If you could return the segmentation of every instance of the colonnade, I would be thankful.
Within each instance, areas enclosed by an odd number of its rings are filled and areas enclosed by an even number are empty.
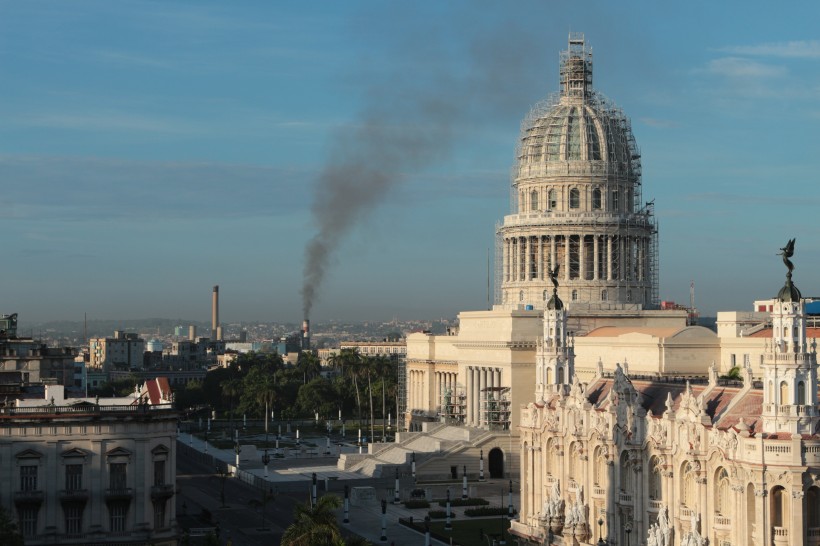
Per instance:
[[[488,424],[482,403],[486,396],[486,389],[498,387],[502,387],[502,369],[496,368],[477,366],[467,366],[466,371],[467,376],[466,379],[468,395],[467,399],[466,418],[466,424],[478,427]]]
[[[408,401],[408,409],[425,410],[429,410],[429,406],[427,392],[427,372],[422,370],[408,370],[408,383],[410,395]]]
[[[644,281],[648,278],[647,258],[650,240],[649,236],[582,234],[567,233],[559,235],[518,236],[505,238],[503,247],[504,275],[505,282],[536,280],[549,280],[547,269],[553,269],[560,264],[559,278],[564,280],[581,279],[585,280]]]
[[[458,374],[455,372],[435,372],[435,392],[438,397],[437,404],[439,411],[445,411],[445,396],[449,393],[451,400],[451,404],[455,404],[456,389]]]

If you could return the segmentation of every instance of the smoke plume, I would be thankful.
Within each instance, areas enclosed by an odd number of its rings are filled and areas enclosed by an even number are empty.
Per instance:
[[[351,128],[336,135],[327,160],[317,182],[312,210],[317,231],[307,246],[303,280],[303,319],[309,317],[335,251],[358,222],[370,211],[381,203],[393,188],[403,180],[403,173],[424,169],[448,157],[452,149],[456,132],[474,123],[509,115],[508,122],[515,125],[534,99],[544,94],[545,74],[532,69],[548,65],[532,51],[538,51],[535,35],[509,25],[498,25],[493,31],[463,44],[466,53],[456,65],[441,59],[443,48],[438,48],[429,34],[421,34],[416,43],[404,43],[401,50],[415,52],[418,57],[410,64],[425,72],[414,74],[403,71],[383,79],[365,90],[365,106],[357,123]],[[418,61],[435,57],[438,71],[431,75],[431,64]],[[473,119],[467,116],[480,107]],[[532,85],[535,78],[541,84]]]

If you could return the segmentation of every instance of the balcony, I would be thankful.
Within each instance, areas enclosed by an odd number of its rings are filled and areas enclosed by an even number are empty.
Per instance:
[[[75,489],[71,490],[59,490],[59,499],[62,501],[73,501],[82,502],[87,501],[89,497],[89,493],[87,489]]]
[[[717,527],[723,527],[727,528],[731,527],[732,523],[731,518],[716,514],[714,517],[714,525]]]
[[[775,544],[784,544],[784,545],[789,543],[789,529],[784,527],[772,526],[772,537]]]
[[[174,484],[162,484],[160,485],[155,485],[151,487],[151,498],[156,500],[157,499],[165,499],[169,498],[174,495],[175,489]]]
[[[44,494],[43,490],[28,490],[26,491],[18,491],[14,493],[14,501],[17,503],[42,503],[44,498]]]
[[[134,497],[134,492],[132,488],[110,488],[105,490],[104,495],[106,501],[115,500],[130,500]]]
[[[664,505],[662,500],[657,500],[652,499],[648,500],[649,510],[654,511],[659,511]]]
[[[630,505],[633,503],[633,497],[630,493],[620,492],[619,495],[619,501],[621,504],[625,504]]]

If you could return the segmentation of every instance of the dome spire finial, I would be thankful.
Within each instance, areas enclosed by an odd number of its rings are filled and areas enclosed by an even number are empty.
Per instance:
[[[570,33],[567,50],[560,52],[560,68],[561,96],[584,98],[590,94],[592,89],[592,53],[591,48],[586,48],[585,41],[583,33]]]

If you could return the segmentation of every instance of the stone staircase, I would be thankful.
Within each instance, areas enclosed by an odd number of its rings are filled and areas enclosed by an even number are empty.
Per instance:
[[[342,454],[337,463],[337,469],[359,473],[365,476],[377,478],[390,475],[396,469],[405,474],[410,472],[412,459],[415,454],[417,472],[422,470],[425,464],[444,458],[450,458],[468,449],[474,449],[485,440],[492,437],[493,433],[485,430],[466,427],[458,427],[435,423],[424,423],[422,432],[397,433],[395,443],[384,444],[376,443],[369,445],[367,454]]]

